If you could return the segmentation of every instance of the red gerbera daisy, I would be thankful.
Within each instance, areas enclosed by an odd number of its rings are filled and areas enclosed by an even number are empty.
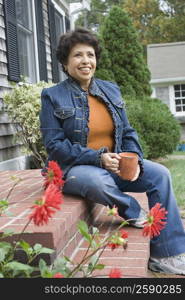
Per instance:
[[[44,187],[47,188],[49,184],[53,183],[54,184],[59,188],[61,188],[64,184],[64,180],[62,179],[63,175],[63,173],[57,162],[53,161],[49,161],[47,171],[48,172],[44,173],[45,178]]]
[[[144,224],[143,232],[143,236],[150,236],[150,238],[152,238],[159,235],[161,230],[165,227],[166,222],[164,220],[166,219],[166,215],[168,212],[164,209],[166,208],[161,208],[161,204],[160,203],[156,203],[154,207],[152,207],[148,215],[147,220]]]
[[[41,225],[47,224],[49,220],[56,211],[60,209],[60,205],[62,204],[62,195],[58,188],[58,187],[53,184],[50,184],[46,190],[41,200],[36,201],[36,204],[31,208],[34,208],[35,209],[33,213],[29,216],[30,220],[33,220],[34,224],[38,226]]]
[[[109,274],[109,278],[121,278],[122,274],[120,270],[121,269],[115,268],[113,270],[112,268]]]

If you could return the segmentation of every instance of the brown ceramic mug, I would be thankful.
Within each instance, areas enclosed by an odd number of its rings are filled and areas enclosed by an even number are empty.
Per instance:
[[[134,177],[136,173],[138,165],[138,155],[135,153],[127,152],[123,152],[118,154],[122,157],[121,158],[119,162],[119,164],[120,176],[125,180],[132,180]]]

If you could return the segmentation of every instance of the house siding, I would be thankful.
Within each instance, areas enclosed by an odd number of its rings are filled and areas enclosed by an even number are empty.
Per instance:
[[[151,72],[151,73],[152,80],[160,79],[181,78],[185,78],[185,42],[180,42],[176,43],[156,44],[154,44],[148,45],[147,49],[148,65]]]
[[[185,42],[178,42],[176,43],[156,44],[152,44],[147,46],[147,61],[149,69],[151,73],[151,85],[153,89],[153,97],[159,98],[161,101],[167,105],[174,116],[179,122],[181,125],[181,140],[185,140],[185,112],[176,113],[175,102],[174,85],[179,84],[185,84]]]
[[[8,168],[17,169],[17,163],[16,159],[18,158],[25,160],[25,159],[21,150],[22,145],[15,140],[15,135],[16,129],[9,118],[7,113],[6,108],[3,102],[3,94],[12,90],[12,86],[8,80],[8,68],[6,40],[5,20],[4,11],[4,0],[0,0],[0,170],[5,169],[7,164],[3,163],[7,161]],[[53,82],[52,74],[52,70],[51,49],[49,29],[48,10],[48,0],[41,0],[42,4],[43,18],[45,39],[46,55],[47,78],[49,82]],[[56,3],[68,14],[69,10],[69,6],[66,1],[62,0],[63,1],[57,0]],[[22,169],[25,167],[20,163]]]
[[[3,99],[3,94],[6,92],[11,91],[12,87],[9,82],[8,78],[7,57],[6,52],[7,51],[6,44],[5,26],[3,0],[0,0],[0,162],[4,161],[5,160],[14,158],[21,155],[20,151],[20,145],[17,144],[14,139],[15,129],[14,125],[11,122],[6,111],[6,107],[4,106]]]
[[[48,75],[48,81],[52,81],[52,73],[51,56],[51,46],[50,41],[49,28],[48,11],[48,7],[47,0],[43,0],[43,9],[44,27],[45,36],[46,54],[47,71]]]

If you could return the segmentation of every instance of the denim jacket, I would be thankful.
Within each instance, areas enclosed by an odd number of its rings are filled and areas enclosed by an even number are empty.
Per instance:
[[[125,112],[123,99],[122,99],[120,91],[117,85],[111,82],[93,78],[88,92],[84,91],[76,81],[70,77],[68,79],[52,87],[43,89],[41,97],[41,102],[40,121],[43,140],[48,156],[48,161],[53,160],[57,161],[62,169],[65,175],[72,166],[79,165],[93,165],[101,168],[101,162],[100,158],[101,154],[109,150],[105,147],[95,150],[94,150],[87,147],[88,135],[89,130],[88,126],[89,112],[88,99],[87,97],[88,93],[101,99],[106,105],[112,116],[115,128],[114,133],[114,152],[118,153],[123,152],[136,152],[139,156],[140,165],[142,161],[142,151],[138,141],[138,137],[135,131],[130,125]]]

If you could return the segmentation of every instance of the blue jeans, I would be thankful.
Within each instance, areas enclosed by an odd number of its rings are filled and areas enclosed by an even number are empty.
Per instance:
[[[140,211],[140,206],[136,199],[131,196],[124,193],[125,192],[141,193],[146,192],[149,204],[149,208],[153,207],[157,202],[161,203],[164,208],[168,211],[167,218],[167,223],[160,235],[151,240],[151,256],[162,257],[177,255],[185,252],[185,233],[179,213],[172,186],[171,178],[169,170],[162,165],[148,160],[144,160],[144,174],[135,181],[134,182],[123,180],[115,174],[104,169],[89,165],[85,165],[75,166],[71,168],[67,175],[67,181],[64,186],[64,193],[78,195],[97,203],[112,207],[114,205],[118,206],[119,215],[126,219],[137,218]],[[71,175],[75,177],[70,179]]]

